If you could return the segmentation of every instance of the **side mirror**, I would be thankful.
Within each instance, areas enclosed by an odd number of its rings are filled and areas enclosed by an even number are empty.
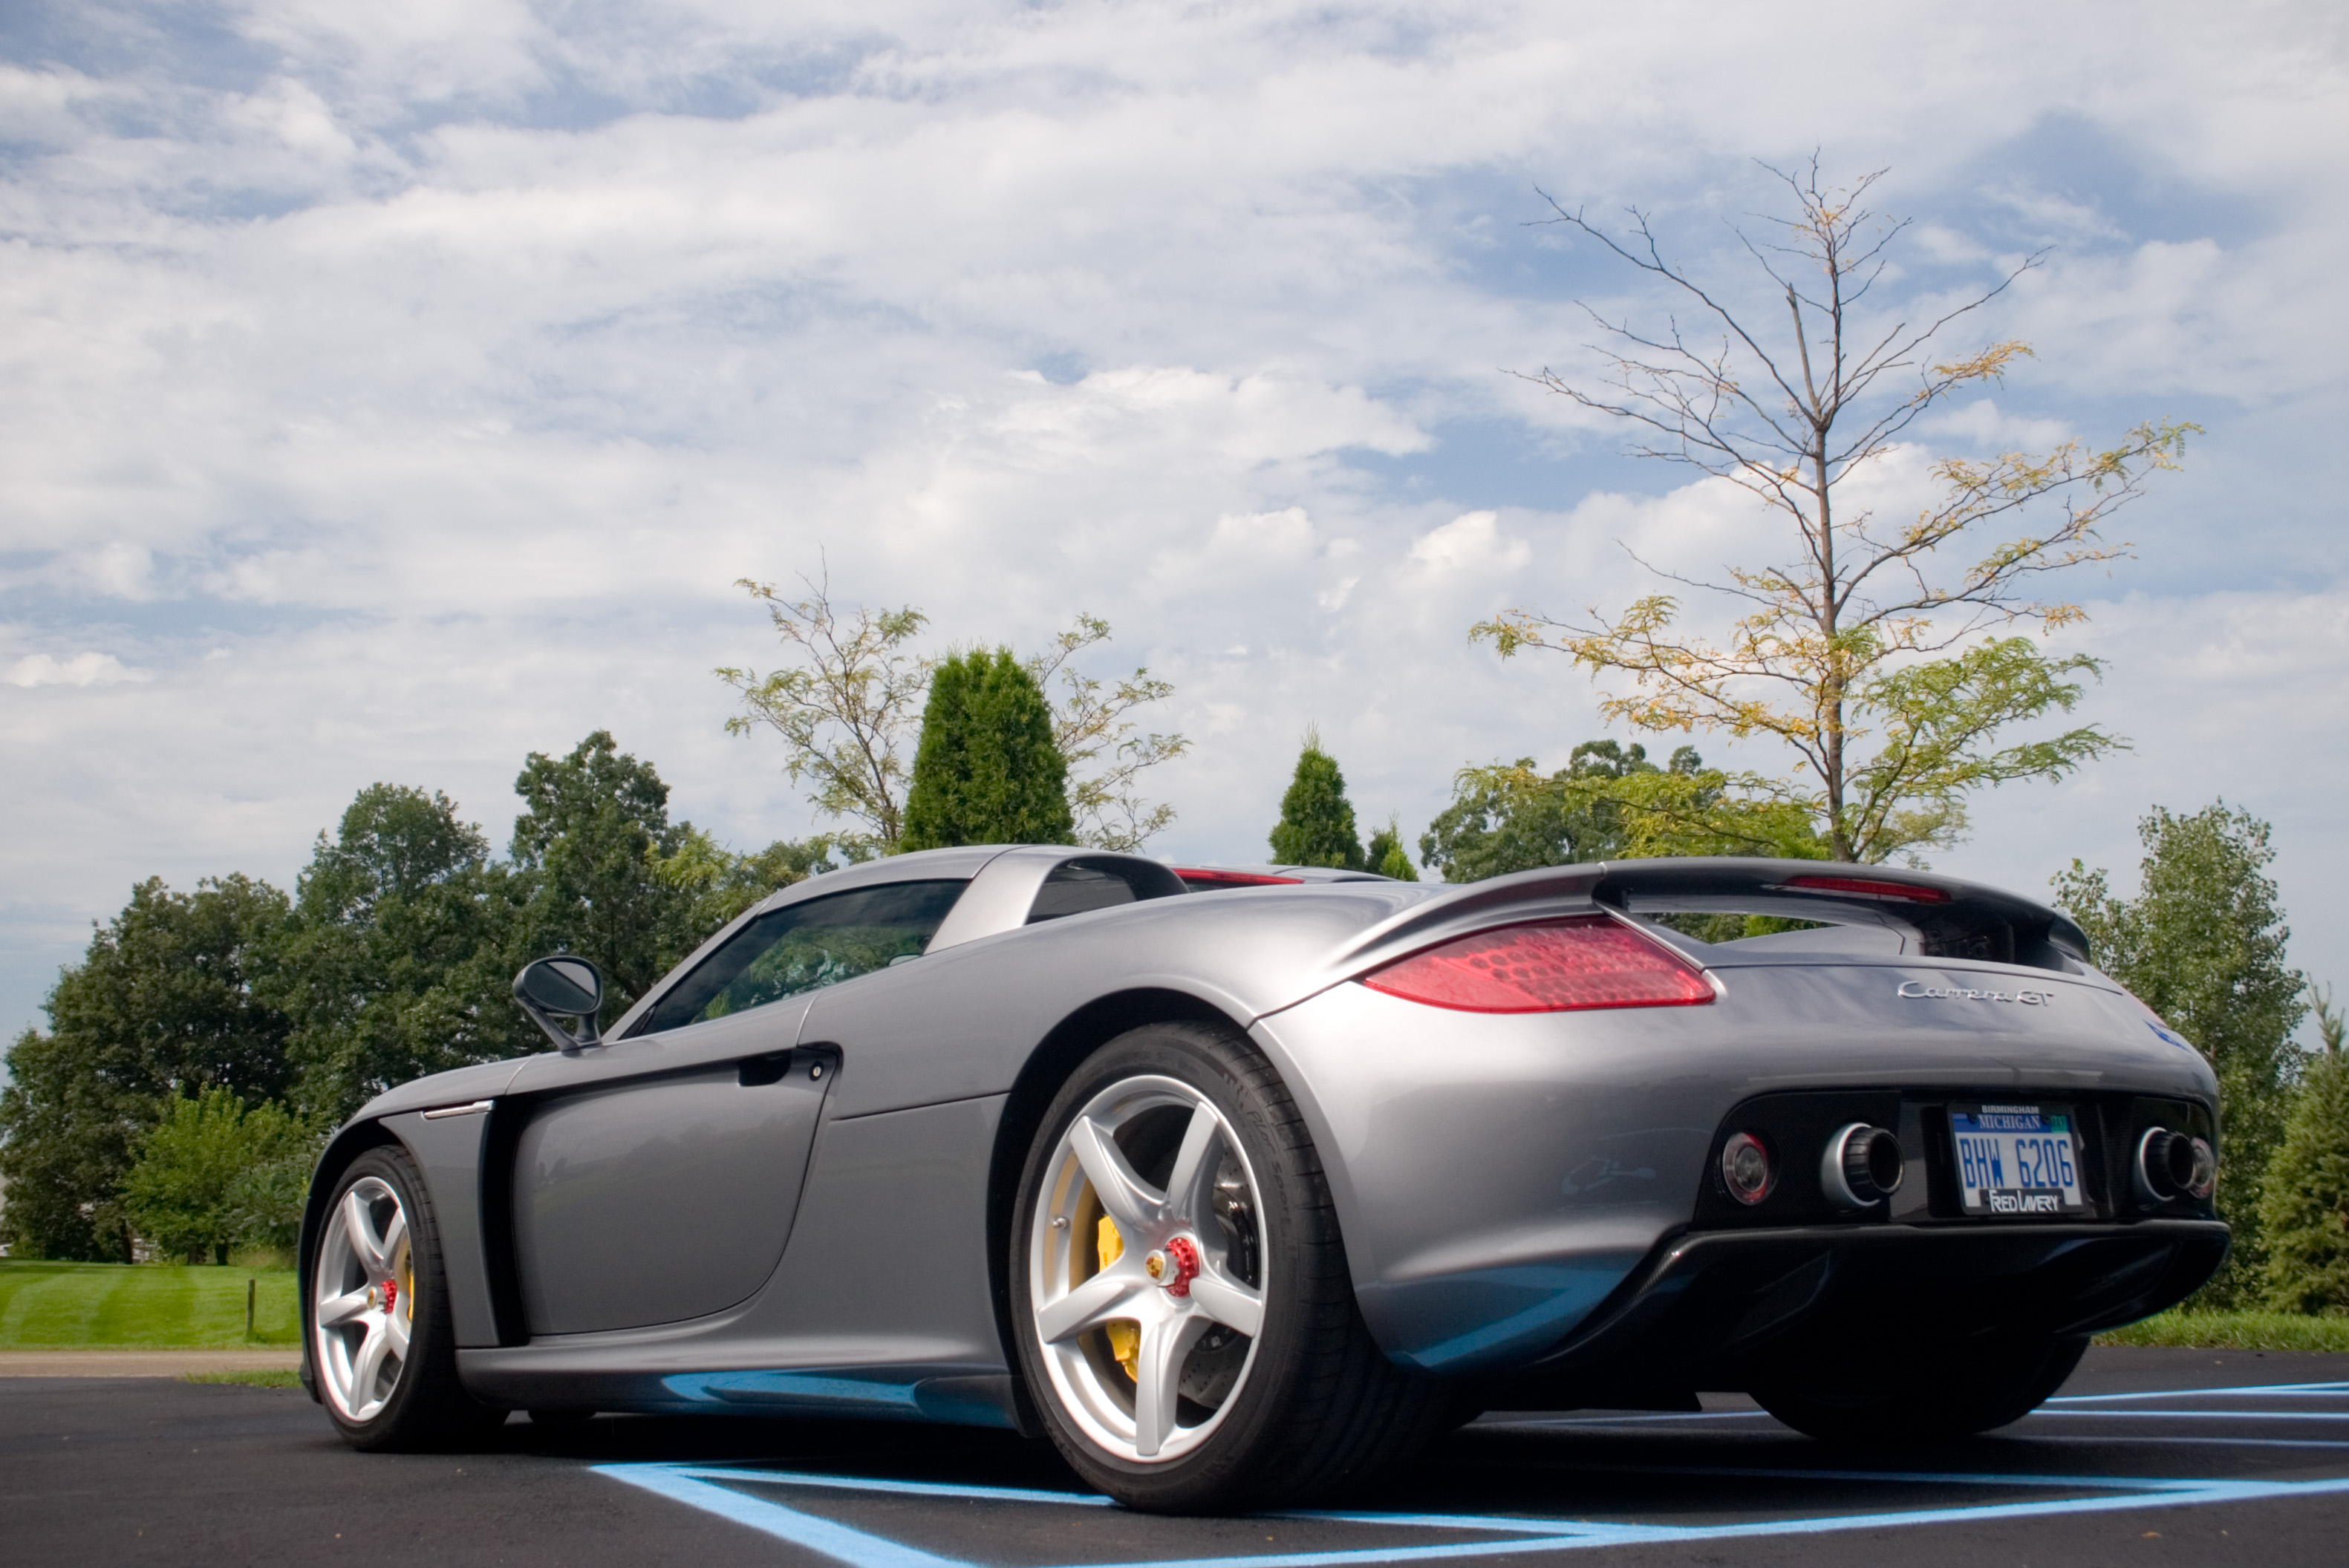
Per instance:
[[[592,962],[571,954],[539,959],[524,966],[516,975],[512,991],[517,1002],[565,1054],[602,1043],[597,1022],[603,990],[601,973]],[[566,1029],[555,1021],[558,1017],[574,1020],[575,1029]]]

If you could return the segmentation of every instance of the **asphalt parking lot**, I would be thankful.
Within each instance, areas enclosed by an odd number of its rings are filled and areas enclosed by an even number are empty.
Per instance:
[[[576,1429],[538,1429],[516,1416],[489,1449],[461,1455],[365,1456],[346,1449],[299,1392],[140,1378],[0,1378],[0,1557],[12,1564],[362,1560],[388,1563],[784,1563],[816,1568],[1092,1568],[1129,1563],[1307,1568],[1460,1560],[1516,1565],[1572,1552],[1578,1561],[1636,1563],[2185,1563],[2335,1564],[2349,1560],[2349,1356],[2098,1349],[2046,1409],[2002,1434],[1923,1453],[1858,1455],[1823,1449],[1732,1399],[1684,1417],[1591,1412],[1478,1422],[1354,1507],[1242,1518],[1174,1521],[1130,1514],[1081,1491],[1046,1449],[1004,1434],[915,1427],[605,1418]]]

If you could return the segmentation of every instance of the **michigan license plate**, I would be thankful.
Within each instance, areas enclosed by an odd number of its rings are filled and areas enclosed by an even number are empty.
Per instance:
[[[2089,1209],[2080,1186],[2080,1157],[2071,1106],[1987,1103],[1951,1107],[1950,1117],[1963,1211],[1969,1216],[2009,1217],[2080,1213]]]

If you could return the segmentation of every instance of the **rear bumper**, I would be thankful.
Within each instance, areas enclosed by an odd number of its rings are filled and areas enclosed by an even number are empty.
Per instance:
[[[2205,1282],[2226,1258],[2230,1232],[2220,1221],[2156,1220],[2128,1223],[1823,1226],[1685,1233],[1661,1243],[1561,1345],[1537,1360],[1485,1384],[1488,1408],[1531,1408],[1674,1403],[1692,1390],[1748,1388],[1790,1359],[1913,1347],[1918,1354],[1994,1334],[2080,1335],[2115,1327],[2175,1305]]]

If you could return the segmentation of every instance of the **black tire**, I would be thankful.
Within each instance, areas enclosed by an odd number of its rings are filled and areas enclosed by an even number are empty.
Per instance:
[[[363,1450],[400,1451],[444,1448],[478,1439],[505,1418],[506,1412],[484,1408],[466,1395],[459,1380],[441,1251],[429,1192],[404,1150],[380,1146],[361,1154],[342,1172],[314,1244],[303,1305],[303,1330],[323,1403],[345,1440]],[[321,1305],[356,1305],[366,1291],[365,1310],[321,1328]],[[356,1238],[345,1215],[356,1192],[374,1233]],[[376,1335],[385,1336],[383,1349],[370,1356],[367,1346]],[[391,1239],[395,1214],[399,1237]]]
[[[1831,1362],[1757,1387],[1753,1396],[1778,1420],[1813,1438],[1837,1445],[1896,1448],[1939,1442],[1989,1431],[2021,1419],[2055,1392],[2075,1369],[2088,1344],[2087,1336],[2000,1336],[1955,1353],[1920,1356],[1899,1376],[1861,1387],[1840,1387]]]
[[[1046,1111],[1024,1166],[1010,1236],[1013,1325],[1021,1370],[1051,1441],[1085,1480],[1133,1510],[1170,1513],[1234,1511],[1322,1494],[1361,1480],[1408,1455],[1440,1428],[1450,1389],[1392,1363],[1373,1343],[1357,1307],[1328,1185],[1302,1116],[1268,1061],[1238,1032],[1191,1022],[1141,1026],[1106,1044],[1075,1071]],[[1108,1326],[1067,1331],[1049,1348],[1038,1318],[1039,1279],[1050,1305],[1074,1295],[1071,1241],[1036,1242],[1040,1231],[1068,1238],[1085,1222],[1045,1216],[1047,1203],[1099,1202],[1098,1190],[1071,1164],[1078,1116],[1125,1094],[1133,1104],[1171,1080],[1208,1106],[1221,1121],[1205,1159],[1220,1161],[1191,1189],[1222,1203],[1220,1239],[1194,1215],[1191,1230],[1141,1256],[1153,1281],[1161,1259],[1217,1277],[1237,1280],[1253,1268],[1261,1325],[1252,1336],[1217,1326],[1167,1361],[1171,1407],[1199,1418],[1166,1429],[1188,1448],[1140,1459],[1144,1422],[1139,1370],[1152,1355],[1137,1331],[1132,1363],[1103,1360]],[[1174,1212],[1173,1169],[1179,1160],[1160,1133],[1134,1132],[1138,1148],[1156,1138],[1163,1154],[1134,1156],[1126,1140],[1148,1110],[1117,1131],[1120,1150]],[[1102,1398],[1114,1398],[1120,1375],[1131,1378],[1132,1440],[1104,1435]],[[1191,1390],[1236,1376],[1212,1408],[1192,1402]],[[1134,1301],[1175,1313],[1136,1279]],[[1195,1233],[1198,1250],[1186,1257],[1177,1247]],[[1143,1171],[1146,1160],[1163,1161],[1155,1178]],[[1252,1210],[1256,1241],[1242,1240]],[[1104,1205],[1089,1212],[1114,1227]],[[1215,1278],[1196,1280],[1203,1301]]]

